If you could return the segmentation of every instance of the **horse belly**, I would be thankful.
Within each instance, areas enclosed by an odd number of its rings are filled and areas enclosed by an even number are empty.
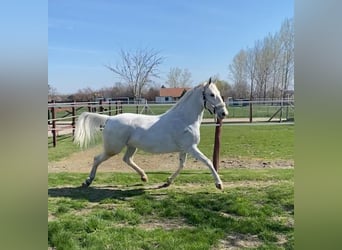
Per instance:
[[[132,136],[128,143],[128,144],[133,146],[144,151],[152,153],[165,153],[178,152],[179,150],[178,146],[174,143],[174,141],[170,135],[164,134],[159,134],[143,133],[145,134],[135,136],[135,135]]]

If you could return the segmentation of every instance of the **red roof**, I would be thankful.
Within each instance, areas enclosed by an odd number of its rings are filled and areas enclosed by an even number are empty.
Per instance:
[[[161,88],[160,91],[160,96],[165,97],[172,97],[176,98],[181,96],[184,90],[186,91],[190,89],[191,88]]]

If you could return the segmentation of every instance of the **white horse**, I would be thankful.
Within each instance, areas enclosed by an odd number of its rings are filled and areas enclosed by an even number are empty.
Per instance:
[[[78,144],[82,147],[87,147],[90,142],[94,139],[96,132],[103,128],[103,144],[104,148],[103,152],[95,157],[91,171],[85,182],[81,185],[85,187],[90,185],[95,177],[97,169],[100,163],[121,152],[126,145],[127,150],[122,160],[133,168],[141,177],[141,181],[147,181],[148,179],[145,173],[132,159],[138,148],[153,153],[162,153],[179,152],[179,157],[180,163],[178,168],[167,180],[164,186],[169,186],[174,180],[185,165],[186,158],[188,154],[201,161],[209,167],[214,178],[217,189],[222,189],[222,182],[219,176],[215,170],[212,163],[197,147],[200,141],[200,127],[203,115],[204,107],[211,113],[215,113],[219,119],[223,119],[229,113],[215,84],[212,83],[210,77],[209,81],[199,85],[190,90],[182,97],[178,103],[162,115],[146,115],[126,113],[113,116],[109,116],[101,114],[85,112],[80,115],[76,124],[74,142]]]

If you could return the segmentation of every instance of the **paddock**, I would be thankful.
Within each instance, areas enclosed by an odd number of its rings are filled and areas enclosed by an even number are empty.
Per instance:
[[[101,150],[99,144],[85,150],[73,149],[72,138],[68,136],[55,147],[49,147],[48,187],[48,243],[50,248],[87,249],[91,248],[102,249],[150,249],[154,248],[165,249],[228,249],[251,248],[282,248],[293,249],[294,241],[294,154],[293,150],[294,126],[286,123],[276,123],[272,126],[256,124],[252,125],[230,124],[222,126],[220,174],[224,187],[223,191],[216,190],[212,183],[211,173],[202,164],[190,158],[184,170],[170,188],[159,188],[177,166],[177,155],[170,154],[162,155],[153,155],[138,151],[136,160],[149,176],[149,183],[143,183],[137,175],[121,161],[122,155],[117,156],[100,166],[95,186],[82,190],[79,186],[86,176],[92,163],[90,156]],[[214,133],[214,126],[202,124],[200,149],[211,158]]]
[[[60,140],[56,148],[56,107],[52,107],[53,136],[49,141],[53,141],[53,146],[48,148],[48,227],[48,245],[52,249],[186,249],[293,248],[294,236],[294,180],[293,147],[294,131],[293,124],[282,121],[283,105],[279,108],[266,120],[267,124],[283,124],[283,126],[266,126],[261,123],[252,123],[253,117],[249,116],[249,122],[241,125],[231,122],[219,127],[213,120],[199,124],[199,114],[205,107],[222,118],[228,113],[219,95],[214,95],[216,87],[208,84],[199,86],[191,92],[169,112],[162,116],[121,115],[114,118],[91,113],[97,111],[92,109],[80,116],[74,140],[82,146],[93,139],[90,128],[97,128],[103,131],[105,151],[114,156],[98,166],[99,157],[104,155],[100,136],[94,142],[90,149],[80,149],[76,147],[72,136],[64,135],[64,140]],[[121,158],[127,162],[127,157],[121,151],[127,141],[127,149],[134,147],[147,150],[137,152],[135,160],[140,167],[136,173],[126,165],[122,166]],[[221,131],[220,166],[218,173],[204,155],[210,158],[213,152],[213,146],[216,142],[218,127]],[[77,111],[82,111],[82,106],[77,109],[74,103],[71,117],[62,117],[63,120],[69,120],[74,128]],[[139,141],[140,136],[136,134],[129,139],[121,138],[131,133],[146,132],[147,141]],[[111,154],[112,141],[123,142]],[[113,112],[100,105],[98,112]],[[188,162],[179,156],[189,152]],[[179,126],[170,126],[169,120],[179,122]],[[278,114],[280,120],[276,123],[270,123]],[[153,112],[151,108],[145,105],[142,110]],[[185,135],[195,139],[184,141]],[[198,101],[200,96],[204,98],[202,104]],[[150,154],[164,151],[166,154]],[[86,179],[87,174],[92,165],[92,170]],[[116,131],[123,131],[122,137]],[[209,92],[207,86],[213,87]],[[211,185],[214,177],[215,185]],[[170,141],[162,146],[166,140]]]

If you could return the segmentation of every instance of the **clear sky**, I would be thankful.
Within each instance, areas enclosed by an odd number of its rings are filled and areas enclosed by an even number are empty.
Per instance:
[[[48,24],[49,82],[60,94],[71,94],[80,89],[89,87],[95,90],[104,87],[110,87],[119,79],[103,65],[115,65],[119,60],[119,53],[120,49],[131,51],[142,48],[156,49],[165,59],[160,68],[161,78],[156,80],[157,84],[161,85],[166,81],[166,77],[171,67],[187,68],[191,73],[194,84],[207,80],[210,76],[217,75],[222,79],[229,81],[228,74],[228,66],[238,51],[243,48],[253,47],[255,41],[263,38],[269,33],[273,34],[279,30],[282,22],[285,18],[292,18],[294,11],[294,0],[288,0],[120,0],[49,0]]]

